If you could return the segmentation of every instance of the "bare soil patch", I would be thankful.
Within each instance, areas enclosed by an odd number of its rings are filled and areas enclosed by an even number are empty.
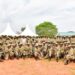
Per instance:
[[[75,63],[71,63],[67,65],[64,65],[63,61],[59,61],[58,63],[54,60],[49,61],[47,60],[40,60],[36,61],[35,59],[24,59],[26,60],[21,59],[17,60],[15,59],[13,60],[5,60],[4,62],[0,62],[0,75],[75,75]]]

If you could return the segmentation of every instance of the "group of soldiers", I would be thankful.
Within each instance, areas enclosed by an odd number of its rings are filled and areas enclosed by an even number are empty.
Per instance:
[[[47,59],[51,60],[53,57],[57,62],[61,59],[64,59],[64,63],[65,65],[69,63],[70,62],[75,60],[75,43],[73,43],[71,37],[54,37],[52,38],[44,36],[38,36],[34,37],[33,35],[33,37],[27,36],[8,36],[4,35],[6,36],[0,36],[0,61],[11,59],[17,58],[15,59],[24,58],[22,59],[29,58],[35,58],[36,60]]]

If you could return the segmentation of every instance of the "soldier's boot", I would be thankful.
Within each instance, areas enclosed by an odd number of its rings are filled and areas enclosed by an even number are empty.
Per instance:
[[[35,60],[39,60],[39,58],[38,54],[34,56]]]
[[[64,63],[64,65],[67,65],[69,63],[68,60],[65,60]]]
[[[15,52],[15,55],[14,55],[16,59],[19,59],[19,53],[17,52]]]
[[[39,57],[37,56],[33,58],[35,58],[35,60],[39,60]]]
[[[15,55],[16,59],[19,59],[19,56],[17,52]]]
[[[15,57],[10,57],[11,60],[15,59],[13,58]]]
[[[25,52],[23,52],[22,57],[24,60],[26,57],[26,56]]]
[[[16,58],[19,59],[19,56],[17,54]]]
[[[56,61],[58,62],[59,61],[59,57],[56,57]]]
[[[26,55],[23,55],[22,58],[25,59],[26,57]]]
[[[0,62],[3,62],[3,60],[1,56],[0,58]]]
[[[10,56],[10,59],[13,60],[14,58],[14,56]]]
[[[50,56],[48,57],[49,61],[50,61],[52,57]]]
[[[34,56],[35,60],[38,60],[38,56],[34,53]]]

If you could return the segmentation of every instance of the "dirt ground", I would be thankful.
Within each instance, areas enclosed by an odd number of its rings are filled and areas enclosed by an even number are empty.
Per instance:
[[[24,59],[26,60],[21,59],[17,60],[16,59],[12,60],[7,60],[3,62],[0,62],[0,75],[75,75],[75,63],[70,63],[69,65],[65,65],[64,66],[63,61],[59,61],[58,63],[54,60],[49,61],[47,60],[40,60],[36,61],[35,59]]]

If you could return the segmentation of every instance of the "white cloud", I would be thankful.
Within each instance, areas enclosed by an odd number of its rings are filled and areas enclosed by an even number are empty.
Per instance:
[[[7,22],[10,22],[10,24],[14,31],[19,30],[21,29],[19,28],[27,24],[28,26],[29,24],[29,28],[34,32],[34,29],[35,25],[39,24],[41,22],[46,21],[50,21],[57,25],[57,26],[60,32],[61,31],[67,31],[71,30],[75,31],[75,25],[74,27],[75,23],[75,20],[74,22],[75,16],[75,0],[0,0],[0,17],[1,15],[0,20],[1,23]]]

